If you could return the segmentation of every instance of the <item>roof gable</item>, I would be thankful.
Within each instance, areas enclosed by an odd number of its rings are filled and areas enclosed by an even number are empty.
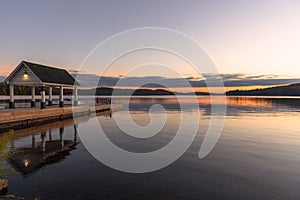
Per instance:
[[[39,79],[22,61],[6,78],[4,81],[5,83],[9,84],[26,85],[35,85],[40,84],[42,83],[40,79]],[[25,71],[28,75],[28,77],[26,78],[24,77]]]
[[[21,61],[44,83],[49,83],[67,85],[79,85],[75,80],[65,69],[61,69],[43,65],[29,62],[25,61]]]
[[[28,85],[32,85],[40,84],[42,83],[40,79],[32,72],[32,70],[27,67],[22,63],[21,64],[17,69],[12,75],[10,79],[10,83],[15,84]],[[25,73],[28,74],[28,77],[24,78],[24,75]]]

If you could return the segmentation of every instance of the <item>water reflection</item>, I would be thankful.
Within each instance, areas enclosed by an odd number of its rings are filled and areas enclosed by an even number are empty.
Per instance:
[[[291,111],[300,111],[300,97],[282,97],[278,96],[266,97],[261,97],[255,96],[251,97],[235,96],[228,96],[226,100],[228,108],[228,115],[236,115],[233,113],[239,113],[239,111],[246,112],[273,112],[275,108],[277,113],[279,110],[280,112]],[[152,105],[157,104],[163,104],[166,110],[174,111],[175,110],[181,110],[178,100],[173,96],[162,97],[160,96],[150,96],[146,97],[130,97],[130,106],[128,109],[132,111],[148,111]],[[210,115],[211,113],[210,106],[211,108],[211,98],[208,96],[200,96],[197,98],[197,102],[192,102],[191,98],[187,96],[182,96],[180,97],[186,105],[191,105],[194,103],[198,103],[201,110],[203,110],[205,115]],[[28,107],[30,104],[30,99],[26,100],[16,100],[16,107]],[[85,102],[85,104],[93,104],[96,100],[93,98],[82,98],[81,100]],[[0,106],[8,107],[8,100],[0,100]],[[115,98],[115,102],[124,102],[125,97]],[[217,100],[213,103],[217,105],[222,103],[222,101],[218,102],[218,97],[213,97]],[[187,107],[186,110],[192,110],[197,108],[191,107]]]
[[[217,144],[209,156],[202,160],[198,160],[198,153],[200,148],[210,120],[208,117],[203,117],[199,123],[200,128],[193,144],[181,158],[168,167],[156,172],[144,174],[128,174],[111,169],[94,159],[83,146],[76,134],[76,126],[83,126],[90,118],[85,116],[75,124],[73,120],[68,120],[16,131],[12,145],[13,157],[7,162],[16,170],[8,178],[10,183],[9,192],[30,199],[38,195],[43,200],[62,199],[186,199],[198,199],[202,197],[206,199],[266,199],[270,200],[279,199],[300,199],[299,187],[300,183],[300,176],[299,169],[300,161],[299,154],[300,150],[299,117],[299,99],[275,98],[259,98],[229,97],[227,100],[229,113],[221,137]],[[149,122],[147,109],[153,104],[160,103],[168,110],[167,116],[168,120],[161,133],[144,141],[139,140],[122,133],[114,122],[114,118],[110,118],[110,113],[99,116],[98,120],[109,139],[121,148],[134,152],[147,152],[158,149],[169,143],[176,133],[180,119],[177,100],[173,98],[133,98],[130,106],[132,117],[139,125],[143,126]],[[198,97],[201,112],[209,114],[210,101],[209,97]],[[88,126],[81,134],[89,133],[93,126]],[[155,113],[154,117],[160,117],[160,113]],[[276,115],[265,115],[265,113],[276,113]],[[188,106],[190,100],[188,98],[185,101]],[[191,114],[189,121],[194,120]],[[255,113],[255,117],[248,116]],[[113,115],[122,115],[117,112]]]
[[[74,124],[74,120],[71,119],[62,121],[39,126],[25,129],[17,130],[14,133],[14,139],[11,143],[11,152],[10,156],[8,160],[10,165],[17,171],[24,175],[28,175],[37,172],[41,168],[51,164],[60,162],[66,159],[79,143],[77,128],[78,124]],[[78,118],[77,122],[81,123],[88,120],[90,116],[88,116]],[[73,130],[68,130],[68,134],[65,138],[65,128],[71,129]]]
[[[40,169],[47,166],[52,164],[61,162],[65,160],[76,147],[80,142],[78,135],[77,128],[79,123],[83,123],[89,120],[89,118],[94,116],[83,116],[76,119],[76,125],[73,119],[70,119],[62,121],[47,124],[29,128],[14,131],[14,136],[11,141],[10,148],[10,155],[7,159],[12,168],[18,172],[25,176],[36,173]],[[95,114],[99,116],[111,118],[111,112],[106,112]],[[65,134],[65,129],[68,129],[67,134]]]
[[[296,97],[292,98],[288,97],[226,97],[227,111],[227,116],[239,116],[244,114],[259,113],[289,112],[291,111],[296,112],[300,111],[300,98]],[[182,110],[177,99],[175,98],[141,98],[133,97],[130,101],[129,111],[148,111],[152,105],[157,104],[163,104],[165,109],[171,111]],[[198,97],[197,102],[201,111],[205,115],[215,115],[219,113],[211,113],[211,97],[205,96],[203,97]],[[185,104],[184,111],[194,110],[192,99],[183,97],[183,101]],[[213,102],[215,106],[222,105],[222,101],[218,101],[218,97],[213,97],[217,100]]]
[[[36,135],[32,134],[32,141],[30,147],[26,146],[14,148],[14,151],[11,156],[9,160],[10,164],[12,165],[14,169],[18,171],[24,175],[29,175],[27,174],[33,173],[41,168],[46,165],[59,162],[65,159],[70,154],[69,152],[75,149],[76,145],[79,143],[77,139],[77,125],[74,125],[74,136],[73,140],[64,140],[64,127],[59,127],[59,139],[52,140],[52,130],[45,132],[40,133],[41,142],[36,142]],[[47,140],[46,136],[48,132],[49,137]]]

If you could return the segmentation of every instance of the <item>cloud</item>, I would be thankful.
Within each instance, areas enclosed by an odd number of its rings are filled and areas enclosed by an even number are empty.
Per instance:
[[[96,82],[100,86],[112,87],[116,85],[124,87],[135,87],[140,86],[152,88],[157,88],[158,84],[164,86],[171,88],[175,88],[186,87],[188,82],[192,87],[206,87],[206,84],[208,84],[212,87],[219,87],[222,85],[218,85],[219,81],[214,81],[221,78],[222,78],[223,82],[226,87],[254,86],[268,86],[288,84],[296,83],[300,83],[300,78],[296,78],[292,77],[288,78],[283,78],[277,75],[252,75],[237,73],[239,74],[223,74],[219,75],[213,74],[202,74],[203,78],[196,77],[178,78],[169,78],[158,76],[132,77],[112,77],[104,76],[100,78],[99,76],[92,74],[77,74],[76,77],[79,82],[82,86],[90,87],[94,87]]]
[[[266,75],[257,75],[239,74],[235,74],[231,75],[231,77],[227,75],[221,75],[223,80],[226,87],[232,87],[237,86],[235,87],[242,86],[267,86],[280,85],[287,84],[298,83],[300,82],[300,78],[293,77],[287,78],[283,78],[278,75],[274,75],[270,74]]]
[[[84,71],[72,69],[69,69],[68,71],[69,73],[74,74],[83,73]]]

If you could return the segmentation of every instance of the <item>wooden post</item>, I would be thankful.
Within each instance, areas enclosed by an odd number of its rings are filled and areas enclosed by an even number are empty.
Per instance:
[[[9,87],[10,85],[10,99],[9,108],[11,109],[15,108],[14,99],[14,85],[10,84]]]
[[[45,86],[42,86],[41,89],[41,109],[45,109],[46,107],[46,101],[45,90]]]
[[[49,98],[48,105],[51,106],[52,104],[52,88],[50,85],[49,90]]]
[[[64,107],[64,101],[63,90],[63,86],[61,86],[60,89],[60,96],[59,107]]]
[[[74,106],[77,106],[78,104],[78,90],[76,86],[74,89],[75,90],[74,93]]]
[[[36,107],[35,96],[35,86],[32,86],[31,90],[32,98],[31,103],[31,107]]]

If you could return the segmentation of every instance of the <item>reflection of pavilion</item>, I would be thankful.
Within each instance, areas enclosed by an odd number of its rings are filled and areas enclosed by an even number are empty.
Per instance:
[[[16,171],[20,171],[23,175],[27,175],[33,173],[38,170],[42,167],[46,165],[59,162],[65,159],[70,154],[69,152],[75,149],[75,146],[79,143],[77,138],[77,127],[78,126],[74,125],[74,135],[73,140],[66,140],[63,138],[64,134],[64,127],[59,128],[59,139],[55,140],[52,140],[52,133],[51,129],[48,133],[48,139],[46,138],[47,132],[43,132],[40,134],[41,142],[36,143],[36,136],[32,135],[31,147],[26,147],[16,148],[13,152],[11,156],[9,161]]]

